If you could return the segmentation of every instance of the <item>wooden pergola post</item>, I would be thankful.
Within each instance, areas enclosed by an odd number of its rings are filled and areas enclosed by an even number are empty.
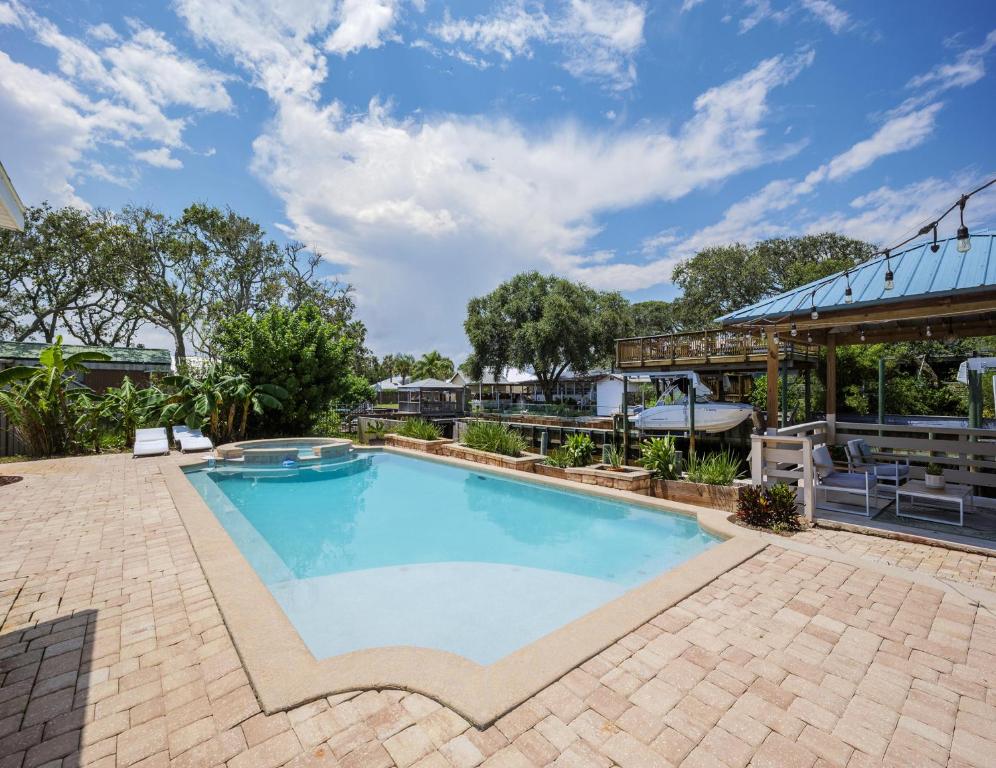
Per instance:
[[[835,438],[836,404],[836,384],[837,372],[836,337],[832,334],[828,334],[826,344],[826,380],[825,384],[826,396],[825,419],[827,423],[828,441],[832,444]]]
[[[767,346],[768,350],[767,361],[767,404],[768,422],[767,426],[769,430],[778,428],[778,407],[779,394],[778,390],[779,358],[778,342],[774,333],[768,333],[767,338]]]

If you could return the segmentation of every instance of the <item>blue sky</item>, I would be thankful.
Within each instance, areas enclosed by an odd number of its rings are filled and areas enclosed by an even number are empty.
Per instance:
[[[194,200],[229,206],[260,221],[275,238],[300,240],[326,254],[329,272],[353,282],[375,352],[440,350],[460,358],[467,351],[462,326],[466,301],[524,268],[554,272],[638,299],[671,297],[673,264],[707,245],[831,229],[887,245],[996,170],[996,87],[996,3],[963,2],[820,0],[593,0],[485,2],[188,0],[115,2],[0,1],[0,156],[25,201],[116,208],[134,201],[175,213]],[[996,224],[996,193],[974,199],[967,214],[973,227]],[[162,344],[162,336],[149,330],[145,342]]]

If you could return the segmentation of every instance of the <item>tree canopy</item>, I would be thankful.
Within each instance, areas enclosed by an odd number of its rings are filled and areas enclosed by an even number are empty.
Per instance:
[[[741,243],[707,248],[675,266],[672,280],[682,291],[682,296],[672,304],[680,329],[695,330],[711,326],[717,317],[765,298],[821,278],[852,266],[868,258],[875,249],[874,245],[832,233],[823,233],[798,237],[770,239],[749,246]]]
[[[278,383],[286,393],[281,408],[264,411],[252,426],[262,434],[281,435],[307,433],[318,413],[330,404],[354,405],[373,396],[368,383],[353,371],[357,340],[343,332],[343,327],[327,320],[316,305],[305,304],[296,310],[278,306],[256,315],[244,313],[221,321],[212,337],[212,346],[221,362],[247,377],[251,383]]]
[[[469,301],[465,329],[473,350],[472,376],[478,379],[486,370],[499,377],[509,367],[532,368],[547,400],[551,400],[555,386],[567,367],[580,374],[610,362],[614,348],[614,340],[631,332],[632,322],[628,302],[618,293],[597,291],[581,283],[575,283],[559,277],[530,272],[517,275],[484,296]]]

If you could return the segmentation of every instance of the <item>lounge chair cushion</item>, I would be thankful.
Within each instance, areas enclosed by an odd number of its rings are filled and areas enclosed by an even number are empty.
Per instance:
[[[179,441],[180,447],[182,452],[205,450],[210,450],[214,447],[212,441],[207,437],[200,434],[199,430],[194,433],[179,436]]]
[[[823,445],[813,449],[813,460],[816,471],[820,477],[824,477],[834,472],[833,461],[827,446]]]
[[[156,428],[152,428],[136,429],[135,434],[135,441],[136,443],[140,442],[162,440],[167,440],[166,428],[162,427],[158,427]]]
[[[133,450],[133,456],[167,455],[170,451],[168,441],[165,436],[161,439],[155,440],[156,439],[136,440]]]
[[[822,485],[829,487],[860,490],[864,490],[875,483],[868,483],[868,477],[865,473],[857,472],[845,472],[833,471],[821,478]]]

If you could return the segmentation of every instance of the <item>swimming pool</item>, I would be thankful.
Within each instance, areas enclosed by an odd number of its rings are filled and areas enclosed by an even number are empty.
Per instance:
[[[390,453],[368,453],[317,468],[254,471],[198,469],[186,475],[289,618],[313,655],[320,659],[367,648],[413,646],[448,651],[487,665],[593,610],[719,542],[691,518],[449,464]]]

